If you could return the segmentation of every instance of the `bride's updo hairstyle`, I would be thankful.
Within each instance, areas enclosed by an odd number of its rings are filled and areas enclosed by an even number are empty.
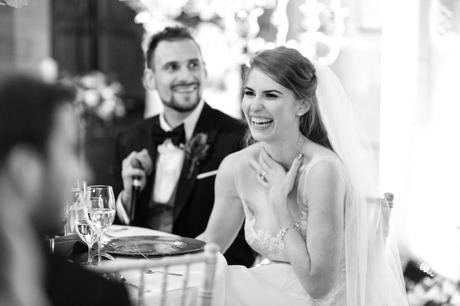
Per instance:
[[[259,69],[277,83],[292,91],[296,98],[307,101],[311,106],[307,113],[300,117],[299,130],[305,137],[314,142],[332,150],[332,147],[328,138],[326,130],[320,116],[318,106],[318,101],[316,96],[317,80],[315,68],[309,60],[294,49],[283,47],[276,47],[278,48],[262,51],[250,60],[250,65],[245,74],[245,81],[246,83],[250,71],[255,68]]]

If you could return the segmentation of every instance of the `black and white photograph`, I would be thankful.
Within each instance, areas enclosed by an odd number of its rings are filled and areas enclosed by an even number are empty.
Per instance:
[[[460,306],[460,0],[0,0],[0,306]]]

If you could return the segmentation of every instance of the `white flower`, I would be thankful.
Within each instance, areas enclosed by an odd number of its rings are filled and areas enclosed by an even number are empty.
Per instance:
[[[126,109],[123,104],[121,100],[119,99],[117,99],[117,103],[118,102],[115,109],[115,115],[118,117],[123,117],[126,113]]]
[[[103,102],[97,110],[97,112],[102,119],[107,120],[111,119],[113,113],[115,109],[116,103],[115,99],[105,99],[107,100],[103,100]]]
[[[123,88],[121,84],[118,82],[112,82],[109,86],[111,89],[115,94],[119,94],[123,92]]]
[[[80,80],[81,84],[86,88],[95,88],[96,86],[96,79],[92,76],[94,75],[89,74],[88,75],[84,75]]]
[[[120,96],[123,92],[123,87],[118,81],[109,82],[108,78],[102,73],[98,71],[93,71],[93,72],[80,76],[72,78],[63,78],[62,82],[70,85],[76,87],[77,91],[77,96],[75,100],[75,106],[79,114],[84,117],[89,116],[95,116],[105,121],[109,121],[116,117],[121,117],[126,114],[126,110],[123,101]]]
[[[101,91],[101,94],[102,98],[107,100],[111,99],[115,99],[115,92],[109,87],[103,87]]]
[[[94,89],[89,89],[84,91],[84,101],[88,107],[96,107],[99,103],[100,99],[98,91]]]

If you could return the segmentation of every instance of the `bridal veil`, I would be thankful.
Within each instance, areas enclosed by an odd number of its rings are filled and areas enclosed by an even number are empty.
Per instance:
[[[382,230],[382,215],[380,204],[378,200],[379,194],[377,172],[373,153],[362,130],[357,123],[352,106],[338,78],[328,67],[315,65],[318,82],[316,93],[318,101],[320,116],[326,128],[331,145],[342,161],[348,174],[350,186],[345,205],[345,246],[346,266],[347,306],[398,306],[408,305],[405,290],[400,260],[396,245],[391,237],[387,237]]]

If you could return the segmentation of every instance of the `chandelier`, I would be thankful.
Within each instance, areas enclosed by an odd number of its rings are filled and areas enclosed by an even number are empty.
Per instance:
[[[29,0],[0,0],[0,5],[7,5],[16,8],[21,8],[29,4]]]
[[[206,22],[216,22],[224,29],[226,37],[231,41],[230,45],[240,47],[242,55],[242,60],[262,49],[267,49],[282,45],[295,48],[307,57],[321,64],[331,65],[337,58],[342,48],[348,41],[345,35],[345,20],[349,13],[348,9],[342,6],[342,0],[306,0],[298,7],[302,14],[301,23],[302,32],[294,39],[288,39],[288,33],[291,22],[288,12],[288,7],[290,0],[202,0],[119,0],[136,11],[135,22],[143,25],[147,33],[153,33],[161,30],[164,26],[180,20],[185,15]],[[258,35],[260,30],[259,19],[267,9],[271,11],[271,23],[277,31],[274,41],[266,41]]]

